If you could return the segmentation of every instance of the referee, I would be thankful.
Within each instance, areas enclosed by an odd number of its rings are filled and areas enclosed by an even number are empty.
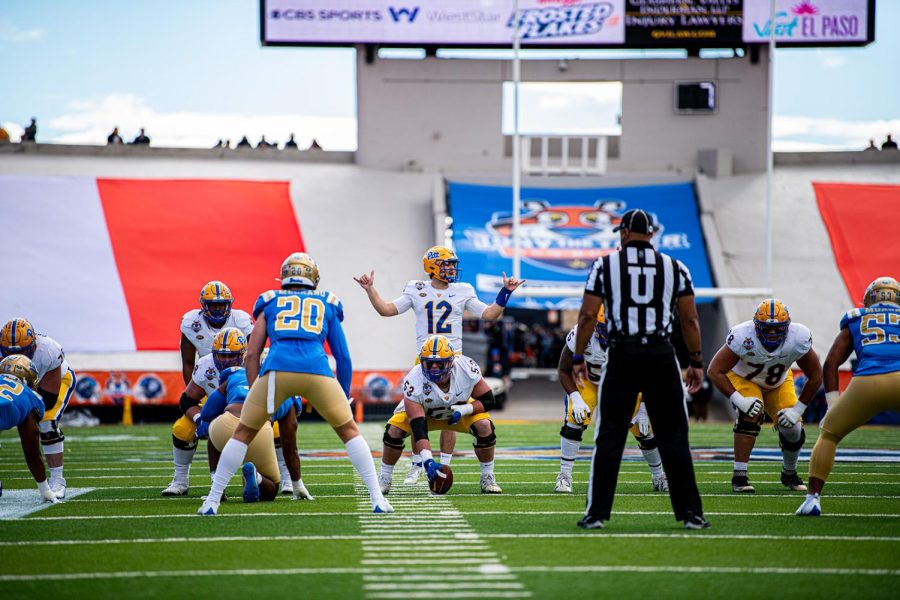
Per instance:
[[[702,512],[702,503],[696,483],[688,437],[688,426],[680,371],[670,339],[676,309],[690,356],[687,381],[691,394],[698,390],[703,378],[700,328],[689,270],[681,262],[655,250],[650,242],[654,232],[653,221],[644,210],[634,209],[627,211],[614,231],[620,231],[622,249],[596,260],[588,277],[579,317],[573,362],[576,381],[582,381],[586,375],[583,353],[592,334],[600,304],[605,303],[610,343],[606,368],[600,395],[586,511],[578,526],[585,529],[602,528],[610,517],[623,450],[638,393],[642,393],[669,484],[669,492],[675,516],[687,529],[701,529],[711,527]]]

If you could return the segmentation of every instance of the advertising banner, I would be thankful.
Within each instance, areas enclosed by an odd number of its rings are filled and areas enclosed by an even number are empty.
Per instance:
[[[868,40],[869,0],[776,0],[775,33],[776,41],[814,45],[824,43],[864,42]],[[768,43],[772,26],[769,1],[746,1],[744,5],[743,38],[746,43]]]
[[[635,47],[678,46],[686,44],[701,44],[713,46],[740,46],[742,42],[743,0],[723,0],[713,3],[703,0],[626,0],[625,19],[626,45]]]
[[[684,262],[692,274],[695,287],[711,287],[712,281],[692,182],[674,184],[600,188],[522,188],[520,247],[522,275],[530,288],[566,286],[582,290],[589,269],[595,259],[618,249],[619,233],[612,231],[628,208],[642,208],[654,216],[659,230],[653,241],[659,249]],[[453,220],[453,242],[459,257],[463,280],[473,284],[480,298],[489,303],[493,301],[501,284],[503,272],[512,273],[513,242],[512,235],[512,188],[449,182],[450,215]],[[579,308],[582,297],[528,298],[514,294],[509,306],[524,308]]]

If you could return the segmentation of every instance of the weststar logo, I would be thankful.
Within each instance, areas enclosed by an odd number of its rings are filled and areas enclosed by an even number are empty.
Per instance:
[[[399,22],[404,21],[410,23],[415,22],[420,9],[419,7],[414,7],[410,8],[406,7],[396,7],[390,6],[388,10],[391,17],[394,22]]]

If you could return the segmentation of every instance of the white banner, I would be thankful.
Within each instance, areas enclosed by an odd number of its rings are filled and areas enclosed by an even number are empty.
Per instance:
[[[511,45],[514,27],[513,0],[262,0],[263,43],[344,44],[357,43],[443,45]],[[624,0],[519,0],[520,34],[523,45],[607,45],[624,43]]]
[[[800,43],[843,42],[862,42],[867,40],[868,12],[868,0],[776,0],[775,35],[776,41]],[[771,26],[770,4],[768,0],[744,0],[743,39],[745,43],[756,43],[767,42],[770,36]]]

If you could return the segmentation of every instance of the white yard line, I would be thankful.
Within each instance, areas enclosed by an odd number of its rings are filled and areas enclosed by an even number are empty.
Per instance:
[[[0,500],[0,521],[19,519],[53,506],[40,498],[36,489],[21,489],[13,490],[5,489]],[[69,499],[90,492],[95,488],[75,488],[69,487],[66,492]]]

